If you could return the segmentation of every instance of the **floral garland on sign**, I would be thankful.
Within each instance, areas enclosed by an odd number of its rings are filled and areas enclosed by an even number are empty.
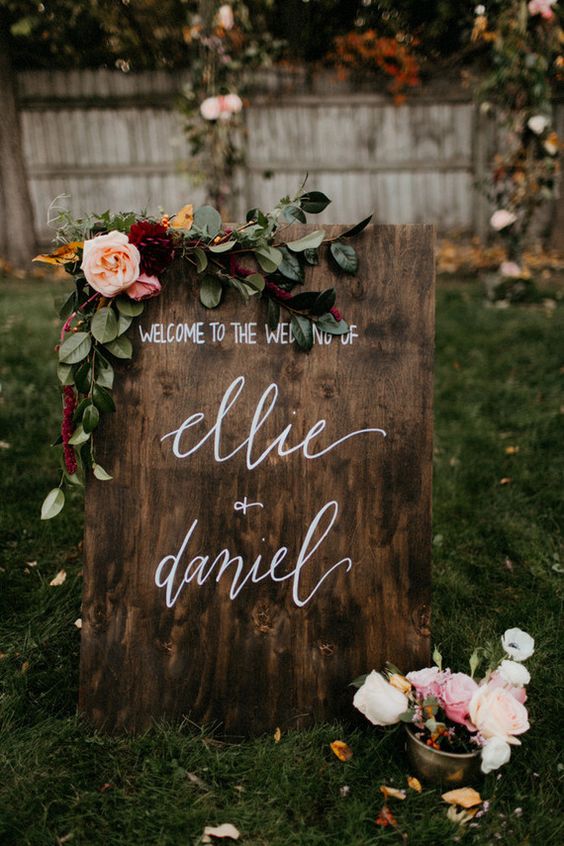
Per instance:
[[[132,358],[133,348],[127,333],[132,324],[143,313],[145,300],[160,295],[166,271],[175,262],[185,260],[197,274],[200,302],[210,310],[220,305],[225,289],[234,288],[246,302],[253,296],[266,300],[268,325],[274,330],[283,311],[288,314],[294,341],[301,350],[310,351],[314,340],[313,326],[330,335],[345,335],[350,329],[336,305],[336,289],[293,292],[304,283],[306,267],[319,264],[320,248],[325,247],[336,271],[356,275],[359,260],[349,241],[369,224],[371,217],[330,239],[322,228],[287,242],[282,235],[286,226],[296,222],[306,223],[306,213],[321,213],[331,201],[319,191],[302,193],[303,184],[294,197],[284,197],[270,213],[252,208],[243,225],[233,228],[224,224],[218,211],[210,206],[184,206],[177,214],[156,219],[134,213],[92,215],[76,220],[66,211],[58,216],[57,248],[52,253],[38,256],[33,260],[64,267],[74,279],[74,288],[60,310],[61,326],[57,373],[63,396],[62,432],[54,445],[62,445],[62,470],[59,485],[49,492],[42,505],[41,519],[55,518],[65,504],[64,484],[81,485],[90,469],[98,480],[111,480],[111,475],[95,460],[94,435],[103,414],[116,411],[112,393],[116,361]]]

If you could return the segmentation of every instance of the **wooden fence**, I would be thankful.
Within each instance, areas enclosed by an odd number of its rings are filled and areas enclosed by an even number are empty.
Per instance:
[[[244,111],[246,164],[238,176],[232,216],[240,219],[247,208],[258,205],[268,207],[296,187],[306,171],[310,173],[309,185],[318,187],[335,200],[322,217],[324,222],[353,222],[374,210],[378,223],[435,223],[440,231],[483,232],[488,211],[475,185],[483,167],[486,138],[473,105],[461,93],[417,93],[407,104],[397,108],[385,94],[342,92],[336,87],[314,95],[292,92],[280,77],[274,86],[271,79],[268,94],[258,94]],[[190,154],[183,132],[183,118],[175,106],[185,79],[162,72],[133,75],[114,71],[39,72],[22,72],[18,80],[24,147],[39,237],[47,242],[52,234],[48,222],[50,204],[58,195],[69,195],[63,202],[76,213],[111,208],[173,211],[188,201],[204,201],[202,178],[190,173]]]

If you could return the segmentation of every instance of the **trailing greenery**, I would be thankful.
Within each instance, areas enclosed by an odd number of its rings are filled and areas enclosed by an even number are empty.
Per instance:
[[[2,487],[0,601],[0,842],[5,846],[44,846],[63,842],[78,846],[173,846],[197,843],[205,825],[231,822],[239,828],[244,846],[359,846],[402,843],[396,830],[374,826],[382,801],[379,784],[404,787],[408,770],[401,729],[390,733],[365,726],[323,725],[309,731],[240,742],[186,723],[182,726],[163,724],[138,737],[104,737],[76,717],[79,633],[73,622],[80,616],[82,497],[77,488],[59,521],[39,522],[38,507],[52,471],[47,439],[59,416],[59,398],[54,382],[56,361],[44,352],[57,342],[57,324],[51,304],[65,286],[38,281],[4,281],[0,290],[0,483]],[[438,789],[410,792],[404,802],[389,800],[399,826],[413,846],[465,843],[481,846],[557,846],[564,838],[564,825],[558,811],[563,767],[559,760],[562,690],[558,667],[558,625],[561,608],[561,482],[563,470],[559,343],[563,330],[562,305],[552,311],[540,304],[501,310],[486,308],[475,280],[460,280],[439,286],[435,409],[434,553],[433,634],[446,666],[461,666],[474,646],[517,624],[536,639],[528,704],[532,725],[525,747],[514,750],[511,764],[497,777],[488,776],[479,790],[492,806],[473,828],[460,829],[448,820]],[[343,764],[328,747],[338,737],[352,746],[353,759]],[[58,588],[48,584],[61,568],[68,576]]]

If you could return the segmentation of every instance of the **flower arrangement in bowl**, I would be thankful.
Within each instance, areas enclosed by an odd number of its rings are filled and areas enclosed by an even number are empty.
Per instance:
[[[534,640],[529,634],[517,628],[507,629],[501,639],[502,653],[489,647],[477,649],[470,658],[470,674],[443,669],[441,656],[436,648],[433,655],[435,665],[403,675],[396,667],[388,664],[384,674],[374,671],[352,682],[358,688],[352,704],[374,725],[387,726],[405,722],[408,734],[408,750],[411,761],[422,777],[430,781],[460,782],[477,774],[479,768],[484,775],[509,762],[512,745],[520,745],[519,736],[529,729],[526,688],[531,676],[522,663],[534,653]],[[476,680],[475,675],[484,657],[488,659],[488,668],[482,678]]]

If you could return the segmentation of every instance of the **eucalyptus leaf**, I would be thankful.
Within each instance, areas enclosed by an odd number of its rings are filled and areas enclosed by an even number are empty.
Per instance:
[[[255,249],[255,256],[262,270],[267,273],[272,273],[276,271],[284,258],[280,250],[271,246],[261,244],[261,246]]]
[[[89,353],[92,345],[90,334],[86,332],[78,332],[69,335],[61,345],[59,349],[59,362],[66,364],[75,364],[83,360]]]
[[[65,500],[64,492],[59,488],[55,488],[50,491],[43,502],[41,509],[41,519],[46,520],[51,519],[58,515],[64,506]]]
[[[120,314],[130,317],[135,317],[140,316],[143,312],[145,307],[144,303],[133,300],[124,295],[119,297],[115,301],[116,305]]]
[[[308,213],[315,214],[320,213],[332,202],[327,196],[320,192],[316,191],[312,191],[304,194],[300,197],[300,203],[303,210]]]
[[[117,358],[124,359],[130,359],[132,356],[132,345],[130,340],[124,336],[120,336],[114,340],[104,345],[105,349],[111,353]]]
[[[349,685],[354,687],[358,689],[363,686],[366,680],[368,674],[362,674],[354,679]]]
[[[69,440],[70,445],[78,446],[84,443],[89,440],[90,434],[86,432],[80,423]]]
[[[122,335],[128,330],[131,325],[133,318],[126,315],[120,314],[118,321],[118,336]]]
[[[313,332],[311,322],[308,318],[301,316],[294,316],[291,320],[291,327],[294,338],[299,348],[305,351],[307,351],[311,349],[313,345]]]
[[[61,385],[66,386],[73,385],[74,383],[73,367],[69,365],[58,363],[57,368],[57,376],[59,381]]]
[[[201,302],[206,308],[211,309],[217,307],[220,303],[222,292],[222,284],[219,278],[210,274],[206,274],[201,280],[199,296]]]
[[[285,206],[281,215],[283,220],[289,223],[297,221],[301,223],[306,223],[307,218],[303,210],[297,205],[292,204],[288,206]]]
[[[96,375],[96,379],[95,377],[96,384],[104,388],[112,389],[115,375],[113,367],[107,362],[99,360],[97,364]]]
[[[249,285],[256,290],[260,292],[264,290],[265,286],[265,280],[263,276],[259,273],[255,273],[250,275],[245,279],[245,283]]]
[[[96,340],[103,344],[113,341],[118,335],[118,322],[115,313],[112,308],[110,306],[101,308],[97,311],[92,319],[90,328],[92,334]]]
[[[293,308],[301,310],[310,310],[316,302],[320,292],[312,291],[304,291],[292,297],[292,299],[288,300],[288,304]]]
[[[321,330],[329,334],[336,335],[343,335],[348,333],[350,328],[347,322],[344,320],[337,321],[331,314],[323,314],[316,322],[317,327]]]
[[[109,474],[107,472],[100,464],[93,464],[92,469],[94,475],[98,480],[105,481],[112,480],[113,477]]]
[[[411,723],[413,721],[414,711],[413,709],[409,709],[407,710],[401,714],[399,716],[400,721],[407,723]]]
[[[85,432],[90,433],[98,426],[100,418],[100,413],[97,407],[93,404],[89,404],[84,411],[82,418],[82,425]]]
[[[307,249],[315,249],[319,247],[325,238],[325,234],[324,230],[315,230],[299,239],[287,243],[286,245],[292,252],[301,252]]]
[[[196,259],[197,264],[196,269],[198,274],[202,273],[206,269],[208,265],[208,259],[205,251],[201,247],[196,247],[193,252]]]
[[[333,258],[341,270],[350,274],[355,274],[358,268],[358,258],[353,247],[338,241],[330,243],[330,251]]]
[[[309,248],[303,251],[304,258],[307,263],[312,266],[315,266],[319,264],[319,253],[317,249]]]
[[[336,299],[336,292],[334,288],[331,288],[319,293],[315,302],[311,308],[312,314],[319,315],[330,312],[330,309],[335,305]]]
[[[86,408],[91,402],[90,398],[86,397],[81,400],[77,405],[74,411],[73,416],[73,423],[76,425],[81,422],[84,412]]]
[[[58,315],[61,320],[67,320],[70,316],[76,309],[77,305],[77,297],[76,290],[73,290],[63,302],[58,309]]]
[[[213,253],[222,253],[226,252],[230,250],[237,244],[237,240],[231,240],[229,241],[210,246],[209,251]]]
[[[353,237],[359,234],[365,229],[367,225],[371,222],[373,216],[372,214],[360,222],[344,232],[340,234],[339,238],[348,238]]]
[[[93,396],[92,396],[94,404],[101,412],[115,412],[115,404],[113,399],[109,392],[103,387],[98,384],[95,384],[93,390]]]
[[[285,278],[298,283],[303,283],[304,279],[304,274],[302,266],[297,256],[289,252],[288,248],[282,247],[280,250],[283,257],[278,269],[278,270]]]
[[[210,206],[206,205],[200,207],[196,210],[194,215],[193,226],[197,228],[202,234],[210,238],[214,238],[220,231],[222,226],[222,220],[218,211]]]
[[[280,320],[280,307],[278,303],[271,299],[268,299],[267,318],[268,325],[271,330],[275,330]]]
[[[91,366],[89,361],[86,361],[77,368],[74,378],[76,386],[80,393],[88,393],[91,381]]]

